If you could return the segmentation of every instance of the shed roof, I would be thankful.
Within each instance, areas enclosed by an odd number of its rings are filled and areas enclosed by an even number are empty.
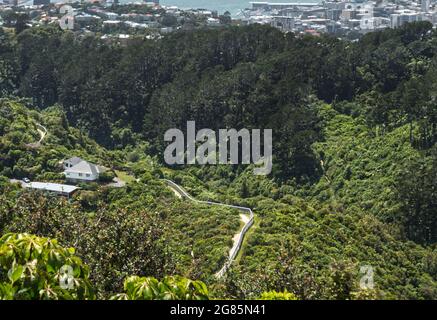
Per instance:
[[[36,182],[31,182],[23,185],[26,188],[41,190],[53,192],[63,193],[70,194],[75,191],[79,189],[78,187],[69,185],[59,184],[54,183]]]

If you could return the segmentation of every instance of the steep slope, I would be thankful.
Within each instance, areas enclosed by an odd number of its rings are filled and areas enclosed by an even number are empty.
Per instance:
[[[235,196],[245,194],[245,199],[241,201],[255,210],[259,221],[247,237],[239,263],[228,279],[227,288],[233,288],[227,294],[238,297],[256,296],[260,292],[273,288],[280,290],[286,289],[302,298],[329,298],[344,299],[361,297],[410,299],[435,298],[437,293],[437,282],[435,270],[437,253],[434,245],[423,246],[408,239],[405,230],[405,221],[398,189],[399,178],[407,163],[427,156],[410,146],[408,126],[398,128],[383,135],[377,135],[367,127],[363,119],[339,114],[328,105],[319,109],[324,122],[325,140],[313,146],[321,161],[324,173],[316,183],[305,185],[298,185],[291,182],[282,185],[268,179],[252,176],[250,167],[241,174],[234,174],[225,168],[207,168],[190,170],[214,190],[221,191],[220,198],[235,201]],[[360,270],[369,266],[373,269],[374,289],[365,291],[360,288],[360,281],[364,274]],[[225,176],[233,176],[229,186]]]

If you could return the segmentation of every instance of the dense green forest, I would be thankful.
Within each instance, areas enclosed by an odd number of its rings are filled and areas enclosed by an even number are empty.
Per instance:
[[[367,34],[358,42],[343,41],[330,37],[297,37],[266,26],[231,27],[223,29],[176,32],[158,40],[136,40],[125,46],[107,44],[92,36],[78,36],[55,27],[30,28],[14,35],[0,28],[0,235],[14,233],[4,241],[16,241],[17,234],[25,233],[55,239],[64,247],[72,247],[86,266],[77,273],[84,276],[83,290],[74,297],[62,292],[56,298],[137,298],[133,288],[146,282],[153,287],[162,279],[163,284],[193,280],[200,297],[252,299],[282,296],[304,299],[437,299],[437,106],[437,34],[427,21]],[[167,167],[163,162],[164,132],[170,128],[184,129],[188,120],[195,120],[197,128],[273,128],[273,170],[270,176],[253,176],[250,165]],[[79,156],[131,177],[125,188],[114,188],[97,184],[83,185],[81,190],[71,201],[23,190],[8,180],[27,177],[40,181],[63,182],[59,161],[72,156]],[[232,268],[222,280],[213,276],[224,263],[234,235],[241,228],[238,211],[200,205],[180,199],[162,182],[162,178],[172,179],[198,198],[248,206],[255,211],[255,221]],[[25,263],[21,257],[13,264],[9,258],[0,261],[0,297],[17,297],[11,288],[25,274],[18,269],[19,278],[8,277],[6,266]],[[364,264],[375,268],[375,288],[364,290],[359,287],[360,269]],[[47,137],[38,148],[32,145],[39,137],[37,129],[40,123],[48,129]],[[0,240],[0,248],[10,248]]]

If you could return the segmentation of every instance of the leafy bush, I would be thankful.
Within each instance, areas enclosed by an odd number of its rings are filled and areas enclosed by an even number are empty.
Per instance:
[[[102,182],[112,182],[116,175],[115,174],[113,171],[107,170],[109,171],[107,171],[100,173],[99,177],[99,181]]]
[[[73,248],[63,248],[54,240],[27,234],[15,234],[9,233],[0,238],[0,299],[94,299],[95,297],[92,287],[88,279],[89,274],[88,267],[82,263],[81,259],[74,255],[75,251]]]
[[[84,190],[89,191],[97,191],[99,187],[99,185],[95,182],[82,182],[78,184],[78,188],[79,187]]]
[[[156,278],[150,277],[143,277],[133,276],[126,279],[124,285],[125,293],[116,295],[111,298],[113,300],[208,300],[208,290],[205,284],[200,281],[195,281],[178,276],[167,276],[162,281],[158,281]]]
[[[282,292],[273,291],[265,292],[264,291],[259,299],[260,300],[298,300],[298,299],[294,294],[289,292],[286,290]]]
[[[82,206],[87,209],[94,209],[98,206],[97,205],[99,198],[97,193],[93,191],[81,191],[79,196],[78,197],[79,200]]]

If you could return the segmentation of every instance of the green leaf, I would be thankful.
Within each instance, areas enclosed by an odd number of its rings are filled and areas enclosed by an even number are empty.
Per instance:
[[[13,283],[20,279],[23,273],[24,269],[24,267],[20,265],[15,265],[9,270],[8,274],[8,277],[11,281]]]

